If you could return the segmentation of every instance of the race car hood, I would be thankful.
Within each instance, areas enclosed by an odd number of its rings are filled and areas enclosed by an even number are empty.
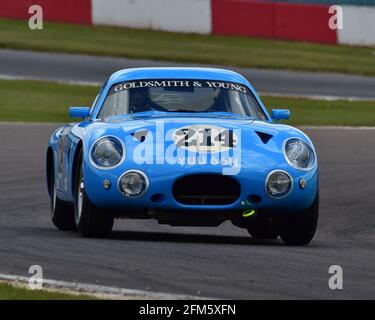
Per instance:
[[[105,121],[91,122],[84,126],[83,134],[88,139],[83,139],[88,151],[99,138],[106,136],[114,136],[123,142],[126,147],[127,157],[133,155],[135,162],[142,150],[151,154],[152,159],[148,163],[165,163],[165,159],[159,159],[183,150],[192,154],[204,154],[210,157],[226,154],[230,156],[237,155],[243,169],[247,166],[265,168],[265,164],[271,167],[286,161],[282,151],[285,141],[290,138],[300,138],[312,146],[311,142],[307,136],[299,130],[290,126],[255,120],[237,115],[220,113],[210,114],[190,114],[180,113],[176,114],[147,113],[110,118]]]

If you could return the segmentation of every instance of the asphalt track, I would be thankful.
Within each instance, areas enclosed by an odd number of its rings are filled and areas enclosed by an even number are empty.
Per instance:
[[[8,50],[2,49],[0,53],[0,77],[28,78],[70,82],[95,83],[102,83],[113,72],[123,68],[157,66],[205,66],[191,63],[179,63],[145,60],[77,55]],[[358,98],[375,99],[375,77],[335,74],[266,70],[230,67],[225,67],[239,72],[251,81],[257,91],[267,94],[302,96],[321,98]]]
[[[320,162],[321,212],[317,235],[308,247],[286,247],[280,241],[252,241],[244,230],[238,229],[227,223],[217,228],[183,228],[160,226],[155,221],[117,220],[110,240],[86,239],[73,232],[59,232],[50,222],[48,198],[44,178],[44,157],[46,142],[55,125],[23,124],[2,124],[0,126],[0,273],[28,276],[28,267],[35,264],[43,266],[45,278],[67,281],[74,281],[140,290],[214,297],[246,299],[290,298],[375,299],[375,233],[374,214],[375,210],[374,193],[375,169],[375,130],[327,129],[305,129],[316,145]],[[328,267],[341,264],[344,272],[344,290],[331,290],[328,286]]]

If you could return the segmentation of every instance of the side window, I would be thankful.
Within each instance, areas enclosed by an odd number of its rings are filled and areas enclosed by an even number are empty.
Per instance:
[[[98,115],[98,118],[103,119],[113,116],[121,115],[123,114],[127,114],[128,112],[129,98],[129,94],[128,90],[123,90],[125,91],[121,91],[116,94],[108,95],[106,98]]]

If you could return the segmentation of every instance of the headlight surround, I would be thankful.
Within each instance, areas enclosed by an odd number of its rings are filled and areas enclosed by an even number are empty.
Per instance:
[[[285,197],[292,191],[293,185],[293,180],[291,176],[286,172],[281,170],[276,170],[269,173],[266,179],[266,190],[269,196],[273,197],[274,198],[281,198]]]
[[[122,143],[116,138],[111,136],[107,136],[99,139],[93,144],[91,151],[91,159],[93,163],[96,167],[107,169],[115,167],[123,161],[125,154],[125,149]]]
[[[122,194],[130,198],[136,198],[141,196],[147,191],[149,184],[148,178],[142,171],[136,170],[129,170],[120,177],[118,182],[118,186]]]
[[[284,146],[284,154],[287,161],[291,166],[297,169],[303,170],[307,170],[311,169],[314,165],[316,160],[314,151],[307,143],[300,139],[296,138],[291,139],[287,140]]]

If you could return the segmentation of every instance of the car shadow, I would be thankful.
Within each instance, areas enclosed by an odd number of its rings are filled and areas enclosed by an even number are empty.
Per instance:
[[[151,232],[129,231],[113,231],[108,239],[116,240],[139,241],[165,242],[182,243],[194,243],[217,244],[224,244],[247,245],[265,245],[282,246],[283,244],[281,240],[264,240],[252,239],[251,237],[237,236],[211,235],[198,234],[194,234]]]
[[[90,238],[83,238],[78,232],[72,231],[60,231],[53,227],[49,226],[35,226],[31,227],[25,226],[2,226],[0,229],[3,232],[17,235],[17,237],[24,236],[37,236],[38,239],[65,239],[70,236],[73,239],[80,239],[84,241],[132,241],[182,243],[218,244],[239,245],[269,246],[276,247],[299,248],[304,248],[306,247],[290,246],[285,246],[283,242],[280,238],[276,240],[265,240],[253,239],[249,236],[212,235],[202,234],[192,234],[182,233],[162,232],[140,231],[119,231],[121,230],[112,231],[108,238]],[[328,245],[323,241],[315,240],[307,246],[311,250],[313,249],[332,248],[332,245]]]

